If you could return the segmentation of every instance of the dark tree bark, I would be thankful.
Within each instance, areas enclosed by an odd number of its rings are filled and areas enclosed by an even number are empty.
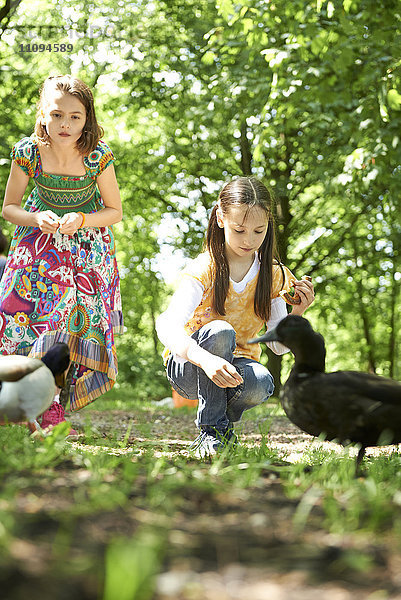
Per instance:
[[[241,165],[241,169],[244,176],[250,176],[252,172],[251,168],[252,162],[252,155],[247,133],[248,130],[246,120],[244,119],[240,126],[240,137],[241,159],[240,161]]]
[[[284,149],[279,157],[286,165],[285,170],[271,169],[271,177],[276,181],[275,194],[275,201],[273,211],[277,229],[277,247],[280,260],[283,264],[287,265],[287,253],[289,237],[289,227],[292,217],[289,198],[287,188],[287,184],[290,178],[291,166],[289,162],[291,151],[289,140],[291,136],[287,137],[283,131],[280,136]],[[282,355],[277,355],[268,349],[267,351],[268,359],[268,367],[273,377],[275,384],[275,395],[278,396],[281,390],[282,384],[281,379],[282,359]]]
[[[389,369],[389,377],[394,378],[395,368],[396,340],[396,302],[397,298],[398,286],[397,282],[394,277],[396,268],[393,268],[392,279],[391,294],[390,317],[390,334],[388,351]]]
[[[0,10],[0,38],[7,27],[10,20],[15,11],[19,5],[23,0],[6,0],[3,6]]]
[[[152,305],[150,307],[150,314],[152,322],[153,341],[153,345],[155,357],[159,357],[158,338],[156,331],[156,318],[154,309]]]
[[[368,371],[372,373],[376,373],[376,362],[374,352],[374,341],[372,337],[368,313],[364,304],[363,299],[366,292],[359,276],[360,272],[367,272],[363,268],[359,270],[359,273],[355,270],[353,276],[357,289],[357,297],[359,300],[358,310],[362,320],[364,335],[366,343],[367,360]],[[354,255],[355,264],[359,258],[355,240],[352,240]]]

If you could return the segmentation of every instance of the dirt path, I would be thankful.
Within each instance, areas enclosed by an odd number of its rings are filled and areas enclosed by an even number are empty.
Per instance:
[[[169,522],[168,549],[158,578],[154,600],[325,600],[401,600],[401,553],[383,536],[380,540],[361,535],[357,537],[328,534],[321,529],[322,513],[317,505],[312,511],[307,529],[297,532],[293,526],[293,518],[298,502],[284,495],[281,483],[274,470],[267,467],[261,484],[228,493],[193,489],[184,490],[180,509],[173,514]],[[103,412],[93,410],[73,415],[70,422],[79,427],[88,422],[106,438],[117,433],[133,447],[152,443],[156,455],[187,456],[190,461],[189,446],[196,433],[191,412],[145,413],[139,418],[128,411]],[[272,420],[264,417],[241,424],[241,443],[250,446],[261,444],[263,432],[268,432],[269,445],[274,446],[285,461],[297,462],[313,442],[311,437],[303,433],[281,415]],[[133,501],[132,511],[124,514],[124,529],[128,532],[139,524],[152,523],[155,517],[151,510]],[[111,520],[119,530],[122,526],[116,514]],[[96,523],[97,535],[101,537],[102,524]],[[327,443],[326,447],[340,451],[337,445]],[[142,491],[138,488],[136,496],[141,497]],[[366,562],[358,566],[358,558]]]
[[[148,413],[144,412],[138,415],[133,411],[124,411],[120,410],[102,411],[91,410],[74,413],[68,417],[73,426],[80,430],[85,424],[90,425],[94,432],[101,433],[106,439],[108,435],[116,436],[116,431],[121,440],[129,432],[128,443],[140,445],[145,442],[163,447],[163,453],[170,452],[174,453],[178,452],[185,456],[190,456],[188,451],[191,444],[198,432],[194,424],[195,411],[177,410],[170,413],[152,411]],[[302,460],[306,452],[317,445],[324,449],[340,453],[343,451],[342,447],[335,443],[321,441],[303,432],[289,421],[285,416],[260,416],[255,419],[251,415],[236,426],[241,444],[248,447],[259,446],[263,437],[268,441],[269,447],[276,449],[281,457],[288,462],[298,462]],[[392,447],[383,447],[379,449],[367,449],[367,457],[391,451]],[[349,453],[356,456],[357,451],[351,448]]]

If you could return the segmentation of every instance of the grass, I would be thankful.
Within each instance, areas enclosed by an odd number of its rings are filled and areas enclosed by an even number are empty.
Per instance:
[[[310,456],[308,462],[312,469],[305,473],[301,464],[294,468],[286,478],[286,490],[289,495],[301,499],[295,518],[298,525],[305,525],[307,515],[314,505],[319,504],[324,512],[324,525],[329,532],[345,534],[351,532],[382,534],[391,531],[397,532],[401,530],[401,456],[396,450],[388,456],[384,455],[365,462],[365,472],[363,477],[355,477],[355,457],[342,456],[326,451],[316,452],[316,462]]]
[[[62,425],[43,441],[30,438],[23,426],[0,427],[0,476],[2,483],[0,498],[0,583],[10,588],[6,600],[14,600],[29,592],[31,598],[58,596],[59,586],[70,585],[72,598],[94,598],[102,600],[149,600],[157,596],[157,576],[184,557],[207,569],[216,551],[216,568],[234,559],[247,564],[263,563],[273,536],[287,540],[288,552],[281,557],[280,569],[287,564],[287,556],[312,536],[333,535],[339,540],[348,540],[334,563],[327,566],[327,576],[362,573],[365,580],[378,564],[369,544],[362,541],[375,534],[388,543],[395,553],[400,552],[401,512],[401,455],[397,452],[364,460],[365,477],[355,478],[355,457],[346,449],[340,452],[328,449],[318,441],[303,456],[301,462],[292,464],[271,444],[269,431],[275,419],[284,417],[277,406],[259,407],[245,414],[244,427],[252,425],[259,436],[258,444],[244,444],[233,452],[227,451],[211,460],[196,460],[185,450],[175,451],[170,442],[154,438],[155,423],[159,420],[163,431],[177,422],[177,415],[191,424],[194,410],[159,407],[154,403],[137,403],[132,399],[124,400],[124,410],[113,401],[113,409],[134,411],[125,428],[105,433],[102,428],[91,426],[91,412],[110,408],[110,399],[105,398],[86,410],[85,438],[78,443],[67,442]],[[219,548],[226,538],[231,552]],[[275,526],[268,526],[272,518]]]

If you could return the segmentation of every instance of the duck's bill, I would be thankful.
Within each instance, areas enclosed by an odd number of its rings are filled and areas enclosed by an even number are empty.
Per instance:
[[[65,387],[66,383],[66,372],[61,373],[63,374],[56,374],[54,378],[57,386],[62,389],[63,388]]]
[[[247,343],[252,344],[259,343],[263,343],[275,341],[278,341],[278,337],[277,334],[276,329],[272,329],[272,330],[267,332],[263,335],[262,336],[250,339]]]

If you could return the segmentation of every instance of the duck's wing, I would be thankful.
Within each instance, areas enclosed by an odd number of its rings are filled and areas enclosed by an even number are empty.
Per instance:
[[[385,404],[391,404],[401,406],[401,383],[388,378],[373,374],[354,371],[336,371],[338,372],[327,373],[325,379],[331,385],[335,385],[338,389],[347,390],[349,394],[362,396],[368,399],[381,402]]]
[[[0,356],[0,381],[4,381],[13,382],[18,381],[24,377],[40,368],[45,366],[41,360],[18,355]]]
[[[382,432],[388,429],[394,433],[391,444],[401,442],[401,384],[388,379],[369,374],[350,371],[339,371],[331,373],[318,373],[311,376],[306,373],[292,373],[282,389],[280,398],[283,407],[290,420],[304,431],[314,436],[318,436],[323,433],[328,440],[336,439],[344,443],[348,441],[359,442],[366,446],[375,445]]]

